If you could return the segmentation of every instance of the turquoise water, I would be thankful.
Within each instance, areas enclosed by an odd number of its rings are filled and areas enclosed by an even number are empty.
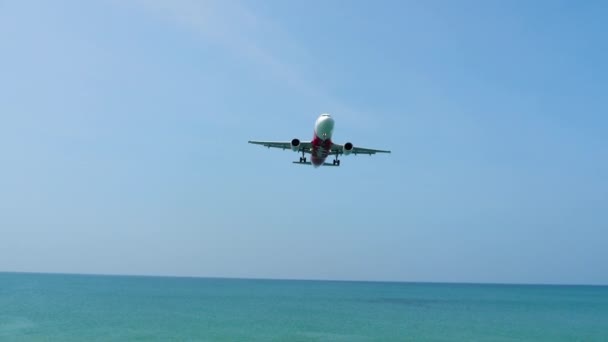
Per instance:
[[[574,286],[539,286],[396,283],[252,280],[29,274],[0,273],[0,341],[123,341],[127,340],[192,341],[485,341],[608,341],[608,287]]]

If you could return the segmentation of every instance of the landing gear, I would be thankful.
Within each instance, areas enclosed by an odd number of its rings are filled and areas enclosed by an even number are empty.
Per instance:
[[[338,159],[338,155],[336,152],[336,157],[333,161],[333,165],[338,166],[340,166],[340,160]]]
[[[302,157],[300,157],[300,163],[306,163],[307,161],[306,156],[305,158],[305,153],[306,152],[302,151]]]

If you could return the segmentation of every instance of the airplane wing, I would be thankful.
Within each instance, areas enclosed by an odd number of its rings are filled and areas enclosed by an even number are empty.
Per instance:
[[[284,149],[282,150],[290,149],[291,151],[291,142],[289,141],[285,142],[275,141],[248,141],[248,143],[260,145],[270,148],[275,148]],[[311,149],[312,146],[310,142],[300,142],[299,146],[298,147],[297,152],[301,152],[303,151],[307,153],[310,153]]]
[[[350,150],[350,154],[355,154],[353,155],[362,154],[372,155],[378,153],[391,153],[391,151],[366,148],[359,147],[353,146],[351,152]],[[344,154],[344,145],[338,144],[332,144],[331,150],[331,154]]]

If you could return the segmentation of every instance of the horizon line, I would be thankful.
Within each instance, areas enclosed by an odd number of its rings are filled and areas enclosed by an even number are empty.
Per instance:
[[[45,275],[91,276],[122,277],[162,278],[178,278],[220,280],[247,280],[270,281],[285,281],[318,282],[372,283],[412,284],[433,284],[437,285],[441,284],[450,285],[478,285],[511,286],[576,286],[599,287],[608,287],[608,284],[572,283],[549,283],[501,282],[478,282],[456,281],[436,281],[414,280],[372,280],[350,279],[293,278],[254,277],[220,276],[173,275],[151,274],[131,274],[109,273],[88,273],[66,272],[17,271],[4,271],[0,270],[0,274],[22,274]]]

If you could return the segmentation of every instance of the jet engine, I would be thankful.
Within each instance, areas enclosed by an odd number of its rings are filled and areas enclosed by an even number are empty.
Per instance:
[[[348,142],[344,144],[343,149],[343,154],[345,155],[349,155],[353,149],[353,144],[349,142]]]
[[[294,138],[293,140],[292,138],[290,145],[291,145],[291,149],[296,152],[299,150],[300,144],[300,140],[296,138]]]

